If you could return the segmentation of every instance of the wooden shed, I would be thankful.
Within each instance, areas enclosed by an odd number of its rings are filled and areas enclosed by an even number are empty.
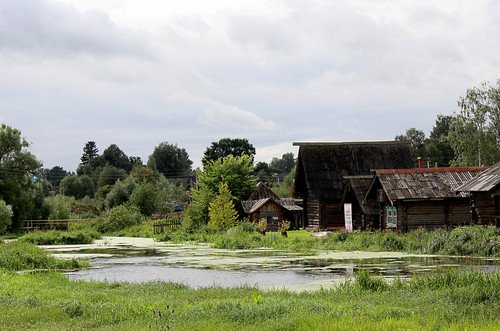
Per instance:
[[[352,219],[353,225],[353,229],[363,230],[368,229],[378,228],[378,218],[376,217],[377,213],[373,206],[368,201],[364,201],[364,199],[372,181],[374,175],[361,175],[359,176],[344,176],[344,189],[342,197],[341,205],[345,207],[345,204],[351,204]]]
[[[409,143],[390,141],[383,141],[379,142],[352,142],[330,143],[293,143],[299,147],[297,167],[293,191],[294,197],[303,198],[304,218],[305,227],[315,231],[326,229],[345,229],[344,213],[342,207],[342,200],[345,184],[343,177],[348,176],[373,175],[373,169],[384,169],[411,168],[414,164]]]
[[[470,193],[471,218],[473,224],[492,225],[500,226],[500,162],[484,171],[469,181],[457,188],[457,192],[462,193]]]
[[[477,176],[480,172],[486,169],[483,167],[457,167],[453,168],[426,168],[377,170],[363,202],[374,206],[377,211],[380,227],[384,229],[394,229],[404,231],[421,227],[428,228],[439,228],[470,224],[469,199],[467,192],[456,195],[455,191],[459,186]]]
[[[287,198],[281,198],[262,182],[259,182],[250,195],[248,200],[242,201],[242,206],[244,211],[248,216],[250,222],[257,222],[263,218],[268,221],[267,231],[277,231],[280,223],[284,220],[289,221],[291,229],[297,229],[302,227],[302,207],[298,205],[299,201],[295,199]]]

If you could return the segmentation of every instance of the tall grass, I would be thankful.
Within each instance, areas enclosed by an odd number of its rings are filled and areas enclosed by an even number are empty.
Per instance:
[[[22,276],[0,272],[0,291],[1,329],[47,329],[166,330],[380,330],[410,330],[463,329],[496,330],[500,322],[500,274],[486,274],[478,272],[450,272],[443,274],[420,276],[409,281],[397,280],[390,284],[367,274],[358,274],[355,280],[344,284],[336,289],[313,292],[293,293],[285,291],[275,291],[263,292],[251,287],[225,289],[214,287],[195,290],[178,284],[152,282],[140,284],[85,282],[73,282],[58,274],[35,274]]]
[[[86,229],[88,230],[64,231],[53,230],[43,231],[35,231],[21,236],[17,239],[22,242],[26,242],[38,245],[62,245],[66,244],[70,245],[75,244],[90,244],[96,239],[102,238],[102,234],[93,229]]]
[[[84,266],[88,266],[88,262],[80,262],[74,259],[66,260],[58,259],[54,257],[49,253],[41,248],[29,243],[14,241],[16,242],[0,243],[0,269],[12,271],[44,269],[75,269]]]
[[[325,237],[315,238],[311,236],[312,233],[303,230],[299,231],[288,231],[288,237],[284,237],[277,233],[268,233],[264,236],[243,226],[238,226],[225,233],[212,233],[208,232],[186,233],[182,232],[162,234],[156,237],[157,240],[178,242],[189,241],[209,243],[216,248],[235,249],[243,249],[265,247],[298,251],[323,250],[330,250],[351,251],[355,250],[370,251],[395,251],[426,254],[457,255],[465,255],[491,257],[500,257],[500,229],[495,227],[468,226],[455,228],[451,230],[430,230],[420,229],[406,233],[364,232],[349,233],[345,232],[334,232]]]

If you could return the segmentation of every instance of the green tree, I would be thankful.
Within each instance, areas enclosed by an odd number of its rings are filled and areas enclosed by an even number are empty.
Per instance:
[[[87,164],[92,161],[91,160],[99,156],[98,152],[99,152],[97,147],[95,141],[88,141],[85,145],[83,149],[83,154],[81,157],[81,164],[83,165]]]
[[[111,144],[109,147],[104,150],[101,156],[106,163],[116,168],[125,170],[127,172],[131,171],[133,166],[128,156],[115,144]]]
[[[425,146],[426,141],[426,137],[424,131],[414,128],[410,128],[403,134],[397,135],[395,138],[396,141],[409,142],[411,146],[413,157],[416,160],[418,156],[423,159],[427,159],[427,154]]]
[[[124,204],[128,201],[130,197],[130,193],[127,189],[123,182],[121,180],[117,180],[111,190],[107,195],[105,201],[107,208],[110,209],[117,206]]]
[[[273,191],[279,196],[283,198],[291,198],[293,194],[293,184],[295,176],[296,168],[295,166],[284,178],[284,179],[278,186],[274,187],[273,186]]]
[[[11,223],[11,221],[13,214],[12,208],[11,206],[6,204],[5,201],[0,199],[0,234],[3,234]]]
[[[163,215],[165,215],[175,210],[175,195],[178,194],[176,187],[168,181],[166,177],[162,175],[160,175],[158,180],[155,185],[157,193],[157,199],[155,205],[155,211]]]
[[[219,188],[220,183],[226,183],[233,197],[233,201],[238,204],[241,199],[248,197],[255,184],[255,181],[252,175],[253,172],[252,157],[244,154],[242,156],[236,156],[230,155],[207,163],[203,171],[198,173],[197,185],[202,188],[205,187],[209,189],[213,192],[217,192]]]
[[[455,154],[453,164],[458,165],[492,165],[500,160],[500,80],[498,80],[496,85],[490,86],[486,82],[482,83],[480,87],[474,87],[466,91],[466,95],[459,99],[458,104],[460,111],[454,118],[451,124],[449,136],[449,140]]]
[[[237,217],[237,213],[234,207],[232,200],[231,194],[226,183],[220,183],[218,193],[214,200],[210,203],[209,208],[209,218],[208,227],[214,230],[219,232],[226,231],[236,225]]]
[[[156,187],[152,183],[144,182],[137,185],[133,191],[130,197],[130,202],[139,209],[142,215],[150,216],[156,211],[156,207],[158,199],[158,191]]]
[[[120,169],[108,164],[107,164],[99,171],[98,186],[99,187],[101,187],[107,185],[114,185],[114,183],[118,180],[123,180],[127,177],[127,173],[124,169]]]
[[[58,188],[60,183],[64,177],[68,176],[68,172],[61,167],[59,166],[54,166],[51,170],[47,169],[44,171],[45,179],[49,181],[53,186],[54,188]]]
[[[449,141],[449,133],[451,125],[453,118],[453,116],[438,115],[434,126],[432,130],[428,139],[426,140],[425,145],[426,153],[432,164],[436,163],[440,166],[446,167],[450,166],[451,162],[454,158],[454,152]]]
[[[225,157],[230,155],[235,156],[239,156],[246,155],[251,157],[255,156],[255,149],[253,145],[245,138],[223,138],[216,142],[212,142],[211,146],[206,148],[202,162],[204,167],[208,162],[217,160]]]
[[[294,168],[295,164],[295,159],[293,153],[284,153],[281,158],[274,157],[269,164],[270,172],[285,175],[287,174]]]
[[[196,189],[192,189],[191,193],[193,202],[188,206],[185,216],[183,219],[183,226],[186,230],[190,231],[194,231],[201,228],[207,224],[209,219],[209,206],[211,202],[215,197],[215,193],[209,188],[205,186]]]
[[[95,190],[94,184],[92,180],[89,176],[85,175],[82,176],[68,175],[61,181],[60,186],[61,194],[68,196],[71,196],[77,199],[81,199],[85,197],[85,196],[92,197],[94,196]]]
[[[185,149],[179,147],[175,144],[170,144],[166,142],[163,142],[156,146],[153,152],[149,157],[148,162],[148,167],[161,173],[166,177],[177,176],[181,176],[189,174],[191,170],[192,161],[189,158],[189,156]]]
[[[31,204],[30,199],[32,190],[37,189],[31,179],[40,172],[41,164],[34,155],[27,151],[29,145],[25,139],[21,137],[21,132],[2,123],[0,129],[0,198],[12,207],[13,213],[11,228],[20,228],[23,222],[29,215]]]

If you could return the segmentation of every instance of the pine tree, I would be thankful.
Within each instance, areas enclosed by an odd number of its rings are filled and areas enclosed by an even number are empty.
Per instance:
[[[95,141],[88,141],[85,145],[83,149],[83,154],[81,158],[81,164],[85,165],[85,164],[89,163],[92,159],[98,156],[98,150]]]
[[[220,232],[228,230],[236,225],[237,217],[237,213],[234,207],[232,200],[231,194],[226,183],[221,183],[219,186],[219,190],[218,194],[214,200],[210,203],[209,208],[209,218],[208,227],[215,230]]]

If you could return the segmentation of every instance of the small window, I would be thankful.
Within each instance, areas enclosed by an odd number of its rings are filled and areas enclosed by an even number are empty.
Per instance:
[[[392,206],[386,206],[386,220],[387,228],[397,228],[397,209],[396,207],[391,205]]]

